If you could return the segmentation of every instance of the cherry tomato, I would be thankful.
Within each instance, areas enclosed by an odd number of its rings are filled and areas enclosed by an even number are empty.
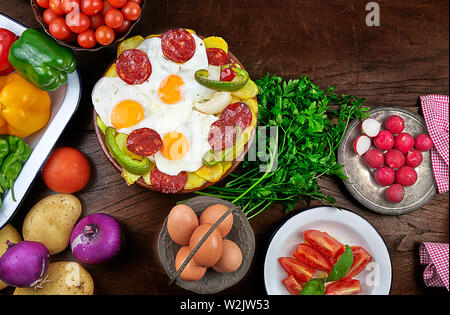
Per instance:
[[[103,45],[107,45],[111,44],[114,40],[115,36],[114,30],[107,26],[103,26],[105,25],[98,27],[95,33],[96,38],[97,42]]]
[[[57,149],[52,153],[42,169],[42,176],[45,183],[51,190],[61,193],[74,193],[84,188],[88,182],[90,177],[90,172],[91,170],[89,161],[84,154],[74,148],[68,147],[63,147]]]
[[[96,30],[99,26],[104,25],[104,19],[102,15],[101,14],[98,14],[90,16],[90,27],[95,30],[95,28]]]
[[[235,78],[236,74],[231,68],[232,67],[228,67],[228,68],[223,69],[220,74],[220,81],[225,81],[229,82],[233,80]]]
[[[59,15],[63,15],[64,13],[61,6],[61,0],[50,0],[49,3],[49,7],[53,10],[55,14]]]
[[[131,21],[128,20],[124,20],[122,24],[122,25],[117,28],[114,29],[115,33],[118,35],[125,33],[130,27],[131,25]]]
[[[128,2],[133,2],[138,4],[139,6],[141,4],[141,0],[128,0]]]
[[[84,48],[91,48],[95,46],[97,42],[96,39],[95,35],[95,31],[91,29],[89,29],[79,34],[78,35],[77,40],[79,45]]]
[[[141,10],[140,5],[134,2],[127,2],[121,9],[121,11],[125,19],[132,21],[134,21],[138,19],[141,13]]]
[[[66,15],[66,23],[70,30],[73,32],[78,34],[83,32],[89,28],[90,24],[90,20],[88,16],[81,12],[72,12]]]
[[[57,39],[64,40],[71,34],[71,32],[65,21],[65,19],[61,17],[57,17],[59,18],[56,18],[50,23],[49,28],[50,33]]]
[[[80,0],[61,0],[61,7],[64,12],[65,13],[67,14],[73,11],[79,11],[80,5]]]
[[[123,15],[119,10],[115,9],[110,9],[112,10],[107,11],[104,18],[105,24],[111,28],[117,28],[121,26],[124,20],[124,16]]]
[[[101,0],[82,0],[81,3],[81,8],[82,12],[90,16],[98,14],[102,10],[103,6],[103,1]]]
[[[54,19],[59,17],[59,15],[55,14],[53,10],[49,8],[47,8],[43,13],[43,18],[46,24],[49,25]]]
[[[104,0],[103,5],[103,7],[101,11],[101,15],[105,15],[108,10],[109,12],[109,10],[114,8],[110,3],[108,0]]]
[[[40,7],[45,8],[49,8],[49,0],[36,0],[37,3]]]
[[[116,8],[120,8],[126,4],[127,2],[127,0],[108,0],[112,6],[114,6]]]

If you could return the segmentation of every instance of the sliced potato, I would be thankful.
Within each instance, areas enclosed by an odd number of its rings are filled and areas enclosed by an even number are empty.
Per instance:
[[[1,229],[0,230],[0,257],[5,253],[8,248],[7,241],[12,242],[10,243],[16,244],[23,240],[22,239],[19,233],[11,224],[7,224]],[[0,282],[0,290],[1,290],[7,287],[7,285],[1,281]]]
[[[76,223],[82,212],[82,206],[78,198],[71,194],[54,194],[46,197],[33,206],[26,216],[23,223],[22,232],[24,240],[41,242],[47,247],[51,255],[59,253],[66,249],[69,244],[70,235]]]
[[[157,37],[161,37],[161,35],[157,34],[152,34],[145,37],[145,39],[147,39]]]
[[[117,51],[117,57],[119,57],[123,51],[136,48],[144,39],[145,38],[139,35],[137,35],[132,37],[131,37],[122,41],[118,46]]]
[[[249,79],[246,84],[243,88],[237,91],[232,92],[232,96],[235,96],[241,99],[248,99],[256,97],[258,93],[258,88],[255,82],[250,79]]]
[[[248,105],[252,112],[253,113],[258,113],[258,102],[253,98],[252,98],[241,101]]]
[[[151,163],[150,168],[148,172],[146,174],[142,175],[144,182],[148,185],[152,185],[150,177],[151,173],[151,172],[155,166],[156,166],[154,162],[149,162]]]
[[[195,174],[207,181],[211,182],[215,182],[219,180],[222,176],[223,171],[222,169],[222,165],[223,164],[219,163],[215,165],[210,167],[204,165],[199,169],[195,172]]]
[[[192,34],[196,34],[196,32],[195,31],[191,29],[185,28],[186,31]]]
[[[222,176],[229,170],[232,165],[232,161],[223,161],[220,163],[222,166]]]
[[[141,176],[142,175],[138,175],[131,173],[124,169],[122,169],[121,175],[125,180],[127,185],[129,186],[135,183]]]
[[[235,96],[232,96],[232,98],[230,104],[233,104],[239,102],[243,101],[239,98]]]
[[[184,189],[188,190],[191,189],[199,188],[200,187],[206,183],[206,180],[205,180],[196,174],[192,172],[187,172],[188,177]]]
[[[211,48],[219,48],[223,50],[227,53],[228,53],[228,45],[226,41],[221,37],[213,36],[206,38],[203,40],[205,44],[205,47],[206,49]]]
[[[116,65],[115,63],[111,65],[106,72],[104,76],[107,77],[118,77],[117,71],[116,69]]]
[[[230,150],[225,156],[225,161],[232,161],[240,156],[243,151],[245,147],[245,145],[249,140],[254,128],[253,126],[249,126],[237,137],[233,150]]]
[[[94,283],[92,277],[85,268],[76,262],[54,262],[49,265],[46,277],[40,288],[16,288],[13,295],[93,295],[94,291]]]

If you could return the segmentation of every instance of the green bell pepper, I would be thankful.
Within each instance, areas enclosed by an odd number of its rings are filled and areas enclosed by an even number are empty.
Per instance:
[[[201,69],[197,71],[194,76],[195,80],[200,84],[208,88],[213,89],[219,91],[237,91],[244,87],[248,80],[249,80],[249,76],[248,72],[243,69],[233,67],[232,69],[236,74],[237,80],[229,82],[227,81],[220,81],[212,80],[208,78],[209,74],[207,69]]]
[[[74,72],[77,65],[76,59],[72,51],[68,48],[60,45],[41,29],[30,28],[24,31],[18,40],[13,43],[10,49],[8,58],[9,62],[17,72],[37,87],[43,90],[52,91],[67,83],[67,74]]]

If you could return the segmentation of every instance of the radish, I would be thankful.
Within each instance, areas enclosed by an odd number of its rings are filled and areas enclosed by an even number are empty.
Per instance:
[[[385,151],[391,149],[394,145],[394,138],[391,132],[390,132],[386,130],[382,130],[384,131],[380,131],[378,135],[374,138],[373,143],[374,141],[374,146],[379,149]]]
[[[400,134],[404,129],[404,121],[400,116],[396,115],[390,115],[385,121],[385,125],[384,123],[386,130],[387,130],[393,134]]]
[[[409,187],[416,183],[417,179],[417,175],[416,171],[412,168],[407,166],[402,167],[396,171],[395,178],[395,182],[403,186]]]
[[[420,151],[429,151],[433,146],[433,142],[431,138],[428,134],[420,134],[415,137],[414,142],[415,148]]]
[[[414,145],[414,139],[410,134],[406,133],[400,133],[395,137],[394,146],[395,148],[404,154],[413,149]]]
[[[370,118],[368,118],[363,121],[361,125],[361,129],[362,133],[366,135],[371,138],[375,137],[379,134],[381,126],[381,125],[377,120]]]
[[[389,201],[393,203],[398,203],[402,201],[404,199],[405,193],[403,186],[399,184],[394,184],[385,190],[385,198]]]
[[[362,156],[364,154],[368,151],[371,145],[371,139],[368,137],[364,135],[361,135],[356,138],[353,143],[353,148],[356,153],[358,156]]]
[[[397,169],[403,166],[405,162],[405,156],[399,150],[393,149],[391,149],[386,152],[384,156],[385,162],[385,164],[394,169]]]
[[[366,165],[371,168],[377,168],[381,167],[384,163],[384,158],[383,154],[380,150],[372,148],[371,147],[363,156],[363,160]]]
[[[407,153],[405,157],[405,165],[413,168],[417,167],[422,163],[423,159],[422,153],[420,151],[416,150],[412,150]]]
[[[395,171],[391,168],[387,166],[384,166],[377,169],[374,174],[375,179],[378,184],[382,186],[388,186],[393,184],[395,180]]]

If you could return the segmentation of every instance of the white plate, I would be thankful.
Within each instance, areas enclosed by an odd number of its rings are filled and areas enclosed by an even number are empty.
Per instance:
[[[303,232],[312,229],[324,231],[344,244],[352,246],[358,245],[363,247],[372,257],[372,262],[355,278],[361,281],[362,295],[389,295],[392,281],[392,267],[388,250],[382,238],[375,228],[365,219],[353,212],[347,210],[330,207],[319,207],[303,211],[286,221],[273,236],[267,251],[264,268],[265,285],[267,294],[272,295],[283,295],[290,294],[283,285],[281,281],[288,276],[278,261],[278,257],[291,257],[293,252],[299,243],[304,242]]]
[[[50,93],[51,99],[51,116],[48,125],[38,132],[24,139],[24,141],[30,145],[33,151],[24,166],[14,184],[14,189],[16,202],[13,201],[10,190],[3,194],[3,205],[0,209],[0,229],[9,221],[25,196],[36,176],[39,172],[53,148],[56,142],[74,113],[78,106],[81,94],[80,81],[77,70],[68,76],[68,83],[55,91]],[[28,28],[0,12],[0,27],[5,28],[19,35]]]

